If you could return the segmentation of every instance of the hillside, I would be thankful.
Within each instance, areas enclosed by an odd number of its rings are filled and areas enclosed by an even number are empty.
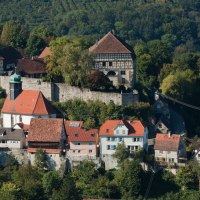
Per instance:
[[[43,0],[37,0],[33,1],[29,0],[1,0],[0,3],[1,10],[0,17],[0,24],[4,24],[5,22],[10,20],[19,21],[20,23],[28,26],[30,30],[34,27],[42,24],[47,25],[55,34],[59,36],[67,34],[72,35],[87,35],[94,36],[96,38],[111,30],[113,30],[120,36],[133,43],[133,41],[143,39],[141,40],[148,41],[154,39],[160,39],[162,35],[169,34],[175,34],[178,38],[180,43],[185,42],[189,39],[194,39],[195,41],[200,33],[200,18],[199,14],[200,6],[200,1],[194,0],[186,1],[174,0],[149,0],[145,1],[141,0],[127,0],[123,1],[119,0]]]

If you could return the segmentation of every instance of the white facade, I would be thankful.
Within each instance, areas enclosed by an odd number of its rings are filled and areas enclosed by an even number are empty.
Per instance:
[[[25,124],[29,125],[32,118],[56,118],[56,114],[48,115],[44,115],[40,116],[36,115],[24,115],[14,114],[2,113],[3,119],[3,127],[8,128],[14,127],[12,126],[14,125],[21,122]]]
[[[166,162],[170,164],[171,162],[171,164],[176,163],[178,163],[178,152],[176,151],[165,151],[155,150],[155,159],[160,162]]]
[[[0,139],[0,148],[5,148],[16,149],[14,148],[19,149],[23,147],[23,142],[22,142],[18,140],[7,140],[1,141]]]
[[[148,130],[146,127],[144,130],[144,136],[130,136],[127,134],[128,132],[126,127],[122,125],[123,126],[118,125],[116,129],[114,131],[114,136],[100,136],[100,149],[101,157],[103,158],[104,155],[111,155],[115,153],[115,148],[116,150],[117,145],[123,142],[130,151],[133,151],[138,150],[143,148],[144,149],[147,151],[148,151]]]

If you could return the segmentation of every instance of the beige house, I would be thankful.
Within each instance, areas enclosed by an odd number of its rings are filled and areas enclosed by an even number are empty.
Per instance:
[[[154,148],[155,152],[155,160],[161,165],[177,165],[186,161],[186,146],[184,142],[182,137],[179,135],[173,134],[167,133],[169,134],[160,134],[160,133],[156,135]]]
[[[103,38],[98,41],[92,46],[89,49],[90,54],[94,56],[94,70],[99,70],[103,72],[104,72],[113,83],[113,85],[118,86],[123,85],[128,88],[128,86],[132,88],[135,81],[135,64],[133,58],[134,56],[133,49],[120,39],[118,38],[110,32],[109,31]]]

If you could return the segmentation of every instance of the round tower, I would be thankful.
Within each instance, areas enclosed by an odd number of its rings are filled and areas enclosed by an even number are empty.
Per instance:
[[[21,93],[22,89],[22,85],[21,76],[15,73],[10,77],[10,83],[9,81],[10,85],[10,100],[12,100],[16,99],[17,96]]]

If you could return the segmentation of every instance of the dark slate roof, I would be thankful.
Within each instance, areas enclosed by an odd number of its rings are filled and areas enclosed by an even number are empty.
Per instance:
[[[3,47],[5,48],[0,48],[0,56],[4,58],[7,63],[14,63],[16,64],[18,59],[21,59],[22,57],[22,56],[15,48],[11,47]]]
[[[0,135],[0,140],[15,140],[19,141],[25,138],[25,135],[22,129],[18,129],[6,128],[0,128]],[[1,136],[2,135],[3,133],[3,136]]]

